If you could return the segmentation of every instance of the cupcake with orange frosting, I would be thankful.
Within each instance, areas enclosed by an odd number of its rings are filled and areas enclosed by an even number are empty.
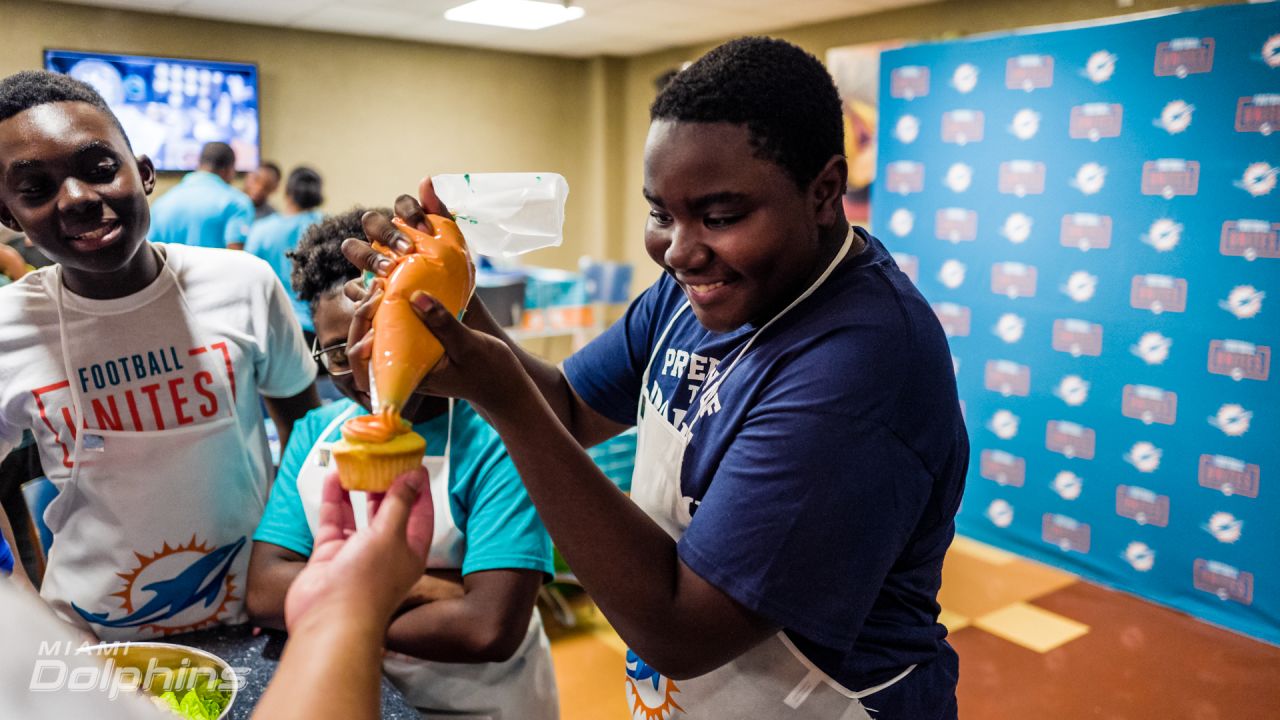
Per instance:
[[[458,317],[474,292],[475,274],[463,237],[454,220],[430,214],[427,221],[433,232],[423,232],[394,218],[394,225],[413,243],[413,252],[399,257],[377,242],[373,247],[397,263],[385,282],[384,292],[373,319],[373,344],[370,368],[373,414],[350,419],[342,425],[342,439],[331,448],[344,489],[384,493],[397,476],[418,466],[425,451],[425,442],[399,414],[423,379],[445,354],[442,346],[418,318],[408,301],[417,290],[429,293]]]
[[[342,427],[342,438],[332,446],[331,451],[337,466],[341,484],[347,490],[370,492],[386,492],[396,477],[415,468],[420,464],[425,451],[425,439],[411,430],[411,425],[394,413],[384,412],[384,414],[360,416],[348,420]]]

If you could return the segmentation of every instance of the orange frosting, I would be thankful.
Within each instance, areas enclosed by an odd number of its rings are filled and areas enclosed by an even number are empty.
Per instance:
[[[360,441],[370,443],[385,443],[397,436],[411,431],[411,424],[400,417],[393,408],[388,407],[378,414],[358,416],[345,421],[341,429],[343,437],[349,441]]]
[[[453,219],[429,214],[428,224],[434,232],[428,233],[410,227],[397,218],[392,221],[399,231],[411,241],[415,250],[408,255],[398,256],[376,242],[374,247],[397,263],[385,282],[384,294],[373,320],[373,345],[370,363],[373,414],[348,420],[341,431],[349,439],[383,443],[411,428],[398,414],[422,380],[444,355],[443,347],[419,319],[410,304],[410,298],[417,290],[429,293],[457,317],[469,300],[475,285],[475,273],[462,235]]]

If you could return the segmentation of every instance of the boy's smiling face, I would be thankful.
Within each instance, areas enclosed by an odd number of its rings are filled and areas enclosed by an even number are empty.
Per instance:
[[[23,231],[46,255],[63,266],[68,276],[81,275],[87,283],[125,281],[118,273],[129,273],[149,228],[149,212],[146,197],[154,187],[156,175],[151,161],[144,156],[136,159],[114,121],[101,110],[85,102],[57,102],[38,105],[0,122],[0,222],[12,229]]]
[[[645,194],[651,210],[644,241],[650,257],[677,281],[689,299],[693,312],[704,327],[717,332],[728,332],[750,322],[762,322],[778,312],[821,272],[824,253],[820,233],[844,218],[835,209],[844,186],[842,164],[831,163],[807,188],[800,188],[780,164],[759,157],[747,126],[721,122],[683,122],[657,119],[651,126],[645,149]]]

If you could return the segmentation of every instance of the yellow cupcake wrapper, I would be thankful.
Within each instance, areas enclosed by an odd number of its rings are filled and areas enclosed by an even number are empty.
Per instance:
[[[349,491],[384,492],[390,488],[396,477],[421,465],[422,453],[411,455],[400,455],[349,457],[335,454],[341,485]]]

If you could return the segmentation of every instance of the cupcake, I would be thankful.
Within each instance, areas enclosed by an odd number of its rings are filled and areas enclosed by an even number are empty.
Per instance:
[[[425,439],[412,431],[410,425],[393,412],[351,418],[342,426],[342,438],[330,448],[337,465],[341,485],[348,491],[383,492],[388,490],[396,477],[420,465],[425,451]]]

